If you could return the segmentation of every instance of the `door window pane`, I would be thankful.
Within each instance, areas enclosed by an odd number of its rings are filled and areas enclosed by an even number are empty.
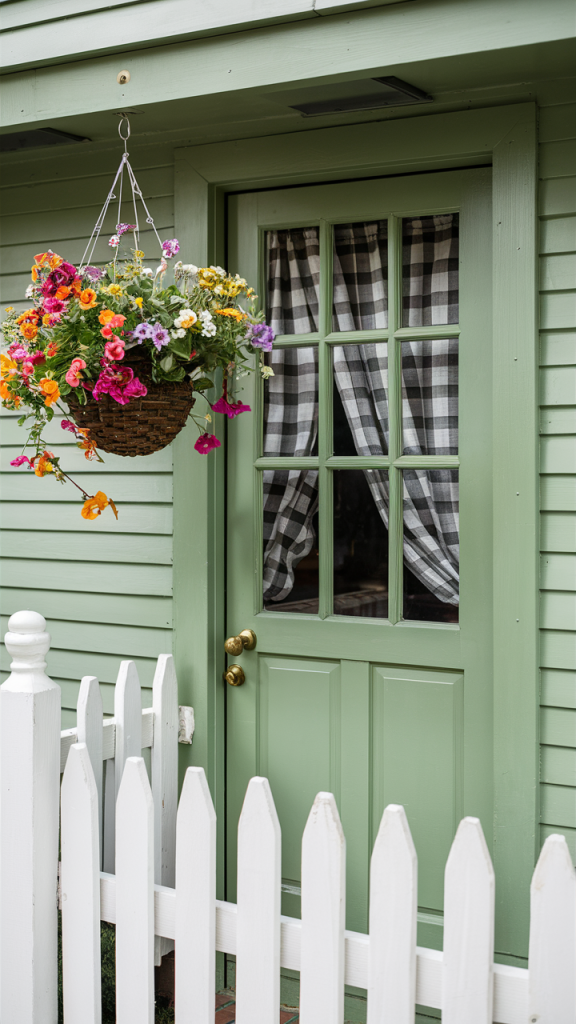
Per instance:
[[[334,229],[333,268],[333,331],[369,330],[388,327],[387,236],[387,220],[380,220],[364,223],[337,224]]]
[[[312,456],[317,454],[318,418],[318,351],[315,346],[277,348],[266,354],[266,361],[275,373],[264,382],[264,433],[263,456]]]
[[[319,593],[318,548],[318,471],[263,471],[263,607],[269,611],[293,611],[317,614]]]
[[[445,339],[402,342],[403,407],[403,455],[458,455],[458,339]]]
[[[409,470],[403,473],[404,559],[404,619],[443,622],[458,622],[459,588],[459,495],[458,470]]]
[[[388,497],[388,473],[383,471],[339,470],[333,472],[334,486],[334,614],[354,616],[387,618],[388,613],[388,542],[387,519]]]
[[[334,455],[385,455],[388,451],[388,347],[386,342],[335,346],[333,350],[334,398]]]
[[[267,321],[278,335],[296,335],[318,331],[320,257],[319,252],[319,231],[317,227],[309,227],[266,232],[267,286]]]
[[[403,223],[403,300],[402,327],[416,327],[457,323],[459,318],[458,301],[459,215],[454,213],[414,218],[404,218]]]

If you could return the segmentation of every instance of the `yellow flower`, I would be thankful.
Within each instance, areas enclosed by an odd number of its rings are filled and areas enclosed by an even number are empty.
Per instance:
[[[102,491],[98,491],[95,496],[87,499],[84,503],[81,513],[82,517],[88,520],[93,520],[98,517],[105,508],[111,503],[107,497]]]
[[[0,375],[3,380],[9,380],[17,369],[17,362],[3,354],[0,354]]]
[[[107,288],[101,290],[113,296],[119,296],[123,295],[123,290],[121,286],[115,283],[111,283]]]
[[[52,463],[48,461],[46,457],[49,453],[45,452],[38,462],[35,466],[34,471],[38,477],[42,477],[47,474],[54,471],[54,467]]]
[[[141,297],[136,297],[134,300],[135,305],[140,309],[142,308],[143,302],[143,298]]]
[[[9,306],[4,308],[6,312],[10,312],[14,311],[15,307]]]
[[[213,311],[216,313],[227,317],[232,318],[239,322],[246,318],[247,314],[240,310],[230,307],[224,308],[217,308]]]

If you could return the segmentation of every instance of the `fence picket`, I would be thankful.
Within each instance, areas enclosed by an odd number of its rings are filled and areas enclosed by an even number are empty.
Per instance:
[[[576,1019],[576,986],[574,979],[576,964],[576,876],[565,839],[562,835],[550,835],[546,840],[535,869],[531,886],[531,910],[529,960],[529,1020],[537,1020],[543,1024],[573,1024]]]
[[[66,1024],[101,1024],[100,895],[100,876],[99,813],[98,791],[87,744],[74,743],[70,749],[61,787],[61,868],[63,1002]]]
[[[176,865],[175,952],[175,998],[176,1022],[187,1024],[213,1024],[215,1012],[216,849],[216,815],[203,768],[189,767],[186,773],[177,814]]]
[[[151,781],[154,804],[155,852],[155,882],[166,886],[175,887],[176,819],[178,799],[178,748],[179,714],[176,672],[172,655],[164,654],[159,656],[153,682],[153,716],[154,722],[151,758]],[[173,948],[172,940],[155,937],[155,963],[159,966],[162,956]]]
[[[142,724],[141,691],[137,670],[134,662],[126,660],[121,662],[116,684],[114,698],[115,744],[115,759],[107,759],[105,775],[103,861],[105,871],[113,873],[115,869],[115,837],[116,805],[125,762],[130,757],[141,757],[142,743]]]
[[[367,1024],[383,1024],[392,1020],[396,1024],[413,1024],[415,1009],[416,971],[417,881],[417,855],[403,807],[390,804],[384,812],[372,854],[370,874],[370,932]]]
[[[154,846],[153,799],[143,758],[130,756],[126,759],[116,807],[116,1024],[154,1024]]]
[[[102,700],[98,680],[95,676],[83,676],[81,683],[77,705],[77,742],[86,744],[94,776],[97,791],[98,803],[98,820],[100,857],[102,857],[103,813],[103,762],[102,758],[103,738],[103,715]]]
[[[479,819],[468,816],[461,821],[448,858],[445,872],[442,1024],[492,1024],[493,1014],[494,899],[495,889],[494,871]]]
[[[333,794],[321,792],[316,797],[305,827],[302,844],[302,884],[301,907],[302,913],[300,995],[300,1024],[342,1024],[344,1012],[344,938],[345,916],[345,868],[346,844],[335,800]]]
[[[238,827],[237,940],[236,966],[236,1024],[271,1024],[279,1019],[280,993],[280,907],[281,885],[281,835],[279,822],[268,780],[258,776],[250,780],[244,801]]]

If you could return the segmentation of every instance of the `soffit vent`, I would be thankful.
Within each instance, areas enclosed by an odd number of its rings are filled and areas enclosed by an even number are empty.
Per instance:
[[[307,90],[307,97],[288,104],[291,108],[298,111],[304,116],[316,116],[334,113],[372,109],[382,107],[426,103],[434,102],[432,97],[420,89],[393,76],[353,82],[353,92],[345,82],[335,86],[321,87]],[[332,90],[334,95],[327,95]]]
[[[27,130],[0,135],[0,152],[8,152],[17,150],[91,141],[90,139],[55,129],[46,127],[41,129]]]

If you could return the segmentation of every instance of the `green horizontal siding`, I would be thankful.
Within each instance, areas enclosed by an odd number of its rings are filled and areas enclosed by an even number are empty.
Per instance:
[[[541,107],[540,128],[540,313],[541,333],[540,408],[541,530],[541,662],[542,670],[541,705],[541,841],[555,831],[565,835],[576,863],[576,176],[576,113],[573,102]]]

